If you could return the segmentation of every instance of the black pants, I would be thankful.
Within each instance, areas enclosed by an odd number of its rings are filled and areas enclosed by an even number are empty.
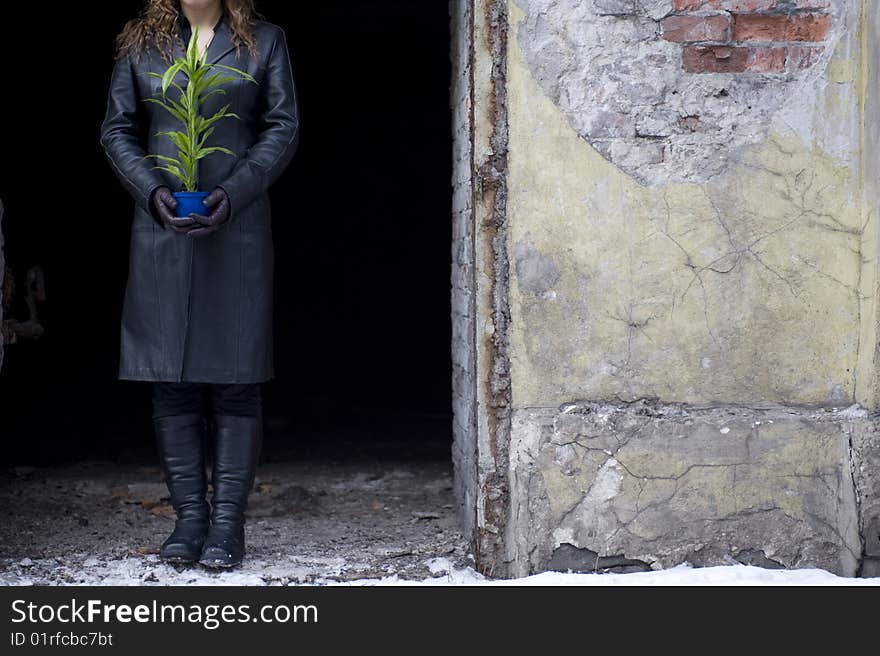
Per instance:
[[[225,384],[178,382],[152,382],[153,418],[184,414],[213,412],[213,414],[255,417],[260,416],[262,408],[261,401],[261,389],[259,383],[249,384]]]

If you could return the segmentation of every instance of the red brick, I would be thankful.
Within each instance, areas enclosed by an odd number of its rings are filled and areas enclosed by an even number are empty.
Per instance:
[[[819,59],[825,50],[824,46],[793,46],[788,49],[788,67],[790,71],[795,71],[804,70],[813,66]]]
[[[792,41],[817,42],[823,40],[829,29],[831,17],[827,14],[766,15],[756,14],[736,14],[734,18],[733,33],[733,41],[758,41],[769,42]]]
[[[730,18],[726,15],[716,16],[669,16],[662,21],[663,31],[663,36],[666,40],[680,43],[711,41],[727,41],[729,37]]]
[[[786,57],[786,47],[739,47],[717,46],[685,46],[684,51],[683,65],[686,72],[693,73],[741,73],[745,72],[780,73],[785,71]]]
[[[710,9],[747,12],[770,10],[776,8],[778,4],[778,0],[673,0],[673,11],[692,11],[704,9]],[[824,2],[827,0],[798,0],[802,2]]]

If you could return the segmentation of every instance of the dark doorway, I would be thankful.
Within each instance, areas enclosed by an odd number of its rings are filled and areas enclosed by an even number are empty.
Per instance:
[[[451,438],[449,279],[451,175],[448,11],[446,1],[340,0],[306,3],[263,0],[257,9],[286,30],[294,63],[302,115],[302,139],[295,162],[272,190],[276,261],[276,379],[265,385],[267,459],[286,457],[292,452],[412,456],[448,454]],[[141,0],[120,1],[84,8],[81,3],[53,4],[54,19],[39,24],[39,48],[28,47],[26,64],[14,64],[23,52],[21,34],[36,35],[35,15],[4,8],[0,21],[4,59],[14,72],[15,91],[0,103],[4,165],[0,181],[7,260],[19,278],[35,263],[45,270],[48,301],[42,316],[46,334],[37,342],[10,346],[0,377],[0,460],[5,464],[52,464],[87,459],[125,460],[153,455],[147,384],[117,381],[119,322],[126,276],[131,202],[112,174],[97,141],[111,65],[113,35],[140,9]],[[13,307],[13,315],[26,313],[20,298]]]

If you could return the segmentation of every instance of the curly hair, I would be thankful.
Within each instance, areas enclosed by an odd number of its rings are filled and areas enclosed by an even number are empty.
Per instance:
[[[181,38],[178,23],[180,12],[180,0],[147,0],[141,16],[128,22],[116,39],[116,58],[128,56],[136,57],[150,47],[156,47],[166,61],[170,62],[174,41]],[[237,50],[244,46],[253,54],[257,50],[253,32],[253,23],[259,16],[256,11],[254,0],[221,0],[232,35],[232,40]]]

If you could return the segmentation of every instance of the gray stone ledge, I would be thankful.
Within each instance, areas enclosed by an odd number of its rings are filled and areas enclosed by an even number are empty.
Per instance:
[[[880,445],[877,427],[880,416],[857,406],[843,408],[767,405],[692,406],[643,400],[632,403],[574,402],[559,407],[523,408],[514,411],[510,450],[511,512],[508,536],[511,573],[516,576],[550,569],[562,561],[570,566],[582,554],[586,569],[592,563],[641,563],[655,570],[687,562],[697,566],[723,564],[735,561],[771,567],[819,567],[846,576],[858,575],[865,556],[865,530],[880,520]]]

